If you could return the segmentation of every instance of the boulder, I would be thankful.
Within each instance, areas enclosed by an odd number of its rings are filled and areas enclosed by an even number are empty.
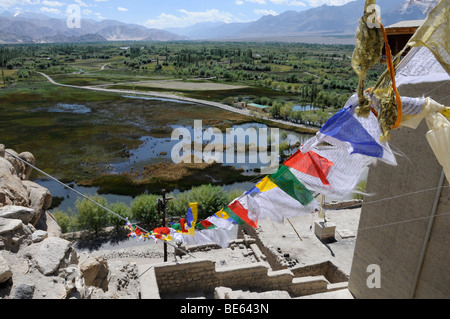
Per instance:
[[[34,294],[35,288],[35,286],[31,284],[20,283],[16,288],[15,294],[14,295],[14,299],[32,299]]]
[[[5,155],[5,146],[2,144],[0,144],[0,157],[4,157]]]
[[[21,219],[16,219],[4,218],[0,217],[0,249],[2,249],[13,252],[18,252],[21,247],[30,245],[32,243],[31,236],[34,230],[34,228],[30,225],[25,225]]]
[[[32,181],[24,180],[22,183],[28,191],[29,203],[30,207],[36,211],[36,216],[31,222],[31,224],[36,225],[42,213],[50,207],[52,203],[52,196],[48,189]]]
[[[35,157],[29,152],[23,152],[19,154],[19,158],[20,158],[26,162],[32,164],[30,165],[35,165]],[[22,179],[24,180],[28,180],[29,176],[30,176],[33,169],[31,166],[25,164],[24,171],[23,169],[22,175]]]
[[[5,218],[0,217],[0,236],[5,236],[9,234],[14,232],[20,228],[22,228],[23,224],[21,220],[17,219],[13,219]]]
[[[108,264],[106,259],[102,257],[95,258],[89,258],[83,261],[79,265],[81,271],[82,271],[85,281],[86,286],[92,286],[100,288],[104,291],[108,291],[109,277],[109,273],[110,275]]]
[[[20,178],[18,179],[22,179],[22,175],[23,176],[26,169],[26,167],[24,163],[18,159],[14,157],[15,156],[19,158],[19,154],[13,150],[11,149],[6,149],[7,153],[6,152],[4,158],[10,162],[13,166],[15,170],[16,176]],[[13,154],[14,156],[12,156],[9,153]]]
[[[45,213],[41,214],[41,215],[38,221],[35,226],[37,230],[38,229],[43,230],[48,232],[48,236],[51,237],[61,237],[62,233],[61,227],[60,226],[57,222],[55,218],[49,211],[45,211]]]
[[[70,264],[77,263],[77,256],[75,251],[73,250],[72,245],[69,241],[56,237],[49,237],[40,243],[40,248],[38,254],[36,258],[37,267],[43,275],[50,275],[56,272],[60,267],[64,268]]]
[[[42,241],[47,238],[48,238],[48,233],[46,231],[40,230],[36,230],[32,235],[32,241],[33,243],[37,243]]]
[[[17,205],[29,207],[28,191],[23,184],[20,178],[16,175],[16,171],[13,165],[9,161],[2,157],[0,157],[0,189],[5,195],[4,204],[9,205]]]
[[[26,207],[14,205],[9,205],[1,207],[0,208],[0,217],[4,218],[15,219],[20,219],[25,224],[29,224],[34,218],[35,220],[36,212],[34,209]]]
[[[6,195],[1,189],[0,192],[0,207],[4,206],[5,204],[6,206]]]
[[[4,257],[3,256],[1,250],[0,252],[0,284],[7,281],[11,278],[13,274],[11,269],[8,263]]]

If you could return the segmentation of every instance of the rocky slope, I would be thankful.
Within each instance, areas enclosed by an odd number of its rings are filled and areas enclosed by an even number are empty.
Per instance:
[[[18,154],[13,150],[5,149],[4,145],[0,144],[0,299],[64,299],[68,298],[91,299],[139,298],[139,284],[137,280],[137,267],[133,264],[124,264],[113,269],[109,265],[107,259],[101,255],[93,257],[86,253],[78,254],[71,242],[62,238],[61,230],[51,213],[47,210],[51,205],[52,197],[49,191],[28,179],[31,173],[30,167],[8,153],[13,154],[29,163],[34,164],[35,160],[31,153],[25,152]]]

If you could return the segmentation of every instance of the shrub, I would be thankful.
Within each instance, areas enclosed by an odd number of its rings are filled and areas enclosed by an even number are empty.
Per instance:
[[[61,228],[62,233],[64,233],[71,232],[76,230],[77,222],[77,218],[75,217],[58,210],[55,210],[52,214]]]
[[[187,211],[189,203],[198,202],[198,219],[201,220],[206,218],[214,214],[229,203],[228,193],[219,186],[207,185],[202,185],[197,187],[194,187],[189,191],[178,194],[173,200],[169,201],[168,210],[170,215],[179,216],[184,217]]]
[[[122,202],[118,202],[116,203],[110,204],[108,208],[115,213],[121,217],[131,219],[131,214],[130,207],[124,203]],[[116,231],[118,232],[122,229],[123,229],[125,225],[125,221],[121,218],[120,218],[113,214],[109,213],[109,224],[115,227]]]
[[[152,226],[160,220],[160,217],[157,212],[157,200],[159,196],[151,194],[144,194],[136,197],[131,204],[131,215],[134,220],[138,223],[142,223],[146,226]]]
[[[105,209],[86,199],[80,200],[78,198],[75,205],[78,211],[78,224],[81,229],[93,230],[97,236],[98,231],[107,226],[109,222],[108,213]],[[89,198],[98,203],[106,207],[107,203],[106,198],[98,195],[93,196],[89,196]]]

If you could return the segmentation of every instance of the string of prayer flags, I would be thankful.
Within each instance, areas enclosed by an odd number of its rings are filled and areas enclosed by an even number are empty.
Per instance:
[[[152,235],[156,238],[161,239],[166,241],[170,241],[172,240],[171,231],[168,227],[158,227],[160,228],[156,228],[152,231]]]
[[[125,227],[125,229],[127,229],[131,232],[127,234],[127,237],[136,238],[139,240],[141,239],[145,241],[146,239],[151,238],[155,240],[157,239],[152,235],[147,232],[142,231],[138,226],[134,225],[128,221],[127,220]]]

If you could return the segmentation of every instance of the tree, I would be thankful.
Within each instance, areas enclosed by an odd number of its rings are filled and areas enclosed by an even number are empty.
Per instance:
[[[134,220],[147,226],[152,226],[160,220],[160,217],[157,212],[157,202],[158,196],[151,194],[144,194],[136,197],[131,204],[131,215]]]
[[[78,198],[75,205],[78,211],[78,223],[81,229],[93,230],[97,236],[98,231],[107,226],[109,221],[107,216],[108,212],[104,209],[92,202],[86,199],[80,200]],[[93,196],[88,197],[97,203],[98,203],[106,207],[108,201],[104,197],[97,195]]]

